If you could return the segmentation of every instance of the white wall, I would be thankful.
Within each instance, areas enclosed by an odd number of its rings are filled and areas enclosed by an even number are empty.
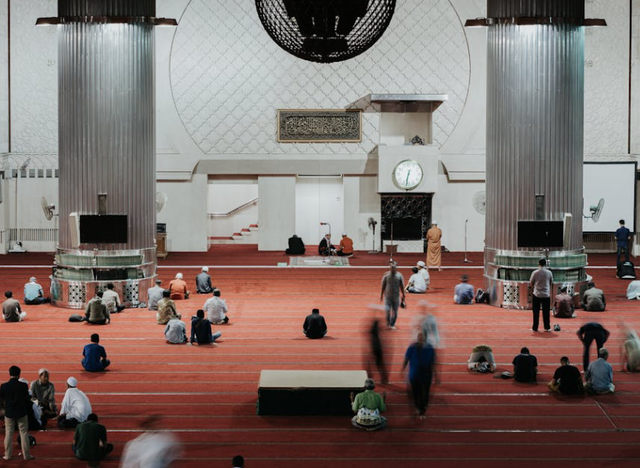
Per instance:
[[[317,246],[324,235],[329,232],[329,226],[319,225],[322,221],[330,224],[333,243],[338,244],[344,229],[344,206],[343,183],[342,178],[334,179],[313,179],[297,178],[295,190],[295,233],[309,246],[309,250],[313,252],[313,245]]]
[[[167,251],[207,251],[208,247],[207,232],[207,205],[208,187],[206,175],[194,174],[190,181],[165,181],[157,183],[157,191],[161,191],[167,194],[168,200],[163,210],[157,214],[157,223],[166,223],[167,235]]]
[[[376,177],[344,177],[343,181],[344,191],[344,229],[353,240],[355,250],[365,250],[370,251],[373,247],[373,232],[368,226],[368,219],[371,217],[377,221],[376,230],[375,249],[381,250],[380,236],[381,206],[381,198],[377,191],[378,182]]]
[[[209,180],[208,189],[208,213],[228,213],[258,197],[258,179],[219,180]],[[251,224],[258,224],[259,212],[259,202],[246,207],[238,212],[227,217],[209,217],[208,226],[208,236],[213,237],[226,237],[245,229],[249,228]],[[257,238],[250,239],[251,243],[257,243]]]
[[[287,247],[287,240],[295,231],[295,203],[296,177],[277,177],[259,177],[259,195],[260,199],[259,222],[260,229],[259,242],[259,250],[284,251]]]

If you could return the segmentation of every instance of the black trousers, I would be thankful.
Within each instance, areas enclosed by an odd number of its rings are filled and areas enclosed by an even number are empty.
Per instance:
[[[421,416],[426,413],[426,409],[428,405],[433,372],[431,368],[427,370],[423,371],[422,375],[410,380],[411,387],[415,406]]]
[[[534,294],[532,298],[533,306],[533,322],[532,329],[537,332],[539,327],[539,321],[540,309],[542,306],[544,330],[551,330],[550,319],[550,298],[538,298]]]
[[[595,339],[596,343],[598,352],[603,347],[606,340],[604,331],[600,330],[594,330],[585,332],[583,346],[583,368],[586,373],[589,363],[589,353],[591,344]]]

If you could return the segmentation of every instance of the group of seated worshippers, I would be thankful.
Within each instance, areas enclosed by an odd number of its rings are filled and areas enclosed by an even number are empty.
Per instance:
[[[215,342],[222,334],[221,332],[212,332],[211,321],[205,317],[205,313],[203,309],[199,309],[191,319],[191,331],[190,338],[187,337],[186,326],[179,318],[175,317],[171,318],[167,324],[165,330],[165,337],[167,341],[172,344],[210,344]]]
[[[413,273],[410,278],[404,291],[415,294],[420,294],[424,293],[428,290],[430,282],[430,276],[427,268],[425,262],[419,261],[416,266],[411,269]]]
[[[353,245],[353,240],[348,236],[346,232],[343,232],[341,241],[337,249],[331,242],[331,234],[327,233],[322,239],[319,244],[318,251],[319,255],[324,256],[336,255],[339,256],[353,256],[354,252]]]

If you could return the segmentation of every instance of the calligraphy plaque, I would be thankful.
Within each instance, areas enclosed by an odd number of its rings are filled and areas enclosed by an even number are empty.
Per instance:
[[[293,143],[362,142],[362,113],[361,109],[345,110],[297,110],[279,109],[278,114],[278,132],[277,141],[281,143]]]

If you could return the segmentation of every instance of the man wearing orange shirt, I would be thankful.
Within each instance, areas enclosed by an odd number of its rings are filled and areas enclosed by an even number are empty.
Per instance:
[[[182,273],[177,273],[175,279],[169,283],[170,297],[173,300],[179,300],[188,299],[189,293],[186,283],[183,279]]]
[[[346,232],[343,232],[342,235],[342,240],[341,238],[339,249],[337,253],[338,256],[348,256],[353,255],[354,251],[353,250],[353,240],[347,236]]]

